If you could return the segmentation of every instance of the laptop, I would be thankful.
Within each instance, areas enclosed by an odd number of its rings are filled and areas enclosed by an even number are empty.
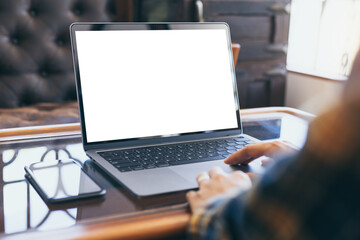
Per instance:
[[[220,166],[227,172],[243,168],[239,166],[228,166],[223,163],[224,159],[246,145],[259,140],[243,134],[239,109],[239,101],[233,61],[229,28],[226,23],[73,23],[70,28],[73,58],[80,115],[83,145],[87,155],[112,177],[136,196],[141,197],[188,190],[197,188],[196,177],[200,172],[207,171],[216,166]],[[253,163],[245,170],[257,172],[261,170],[261,164]]]

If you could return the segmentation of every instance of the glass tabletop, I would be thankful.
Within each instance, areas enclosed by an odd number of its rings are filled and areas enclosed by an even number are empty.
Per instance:
[[[0,142],[0,200],[0,233],[13,234],[31,230],[44,231],[68,227],[81,222],[102,221],[113,218],[120,218],[171,210],[179,208],[187,208],[185,197],[185,192],[181,192],[145,198],[137,198],[112,179],[88,158],[83,149],[80,135],[70,136],[48,137],[11,141]],[[107,193],[104,197],[89,199],[61,204],[46,204],[24,177],[24,166],[43,161],[49,161],[57,159],[72,159],[82,165],[84,170],[100,185],[107,189]],[[295,145],[301,147],[305,140],[308,123],[307,121],[286,113],[266,114],[243,116],[243,123],[244,133],[262,140],[281,139],[289,141]],[[59,171],[52,177],[60,179],[64,177]],[[64,191],[59,186],[56,191]]]

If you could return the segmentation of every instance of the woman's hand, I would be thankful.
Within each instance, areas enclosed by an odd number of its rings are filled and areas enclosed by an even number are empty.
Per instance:
[[[205,173],[200,173],[197,178],[197,181],[199,185],[199,191],[191,191],[187,193],[186,197],[193,212],[200,208],[204,207],[209,199],[225,193],[235,189],[246,190],[252,186],[251,177],[254,181],[256,175],[247,174],[240,171],[236,171],[230,174],[226,174],[219,166],[209,171],[209,174]],[[296,151],[296,148],[282,142],[276,141],[271,142],[257,143],[248,145],[230,156],[224,162],[231,165],[240,164],[247,164],[259,157],[265,156],[270,158],[262,161],[267,164],[273,157],[282,153]]]
[[[204,172],[199,174],[197,177],[197,181],[199,185],[199,191],[191,191],[187,193],[186,197],[190,205],[192,212],[196,211],[196,210],[205,206],[208,200],[214,197],[225,193],[232,190],[237,189],[245,190],[249,189],[252,185],[251,181],[248,175],[240,171],[236,171],[230,174],[226,174],[220,167],[215,167],[209,171],[209,174]]]
[[[280,154],[285,153],[296,151],[297,149],[283,142],[277,141],[272,142],[268,142],[256,143],[245,146],[245,147],[229,156],[224,162],[230,165],[243,164],[247,164],[255,159],[265,155],[270,158],[262,161],[264,165],[272,160],[272,158]]]

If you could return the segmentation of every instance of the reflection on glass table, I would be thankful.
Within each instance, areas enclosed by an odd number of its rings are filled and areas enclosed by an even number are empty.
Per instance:
[[[120,214],[123,217],[134,216],[138,215],[139,210],[144,210],[149,213],[154,209],[185,202],[184,192],[167,196],[154,197],[143,199],[138,199],[130,194],[118,184],[112,180],[86,156],[83,150],[80,137],[73,138],[57,139],[44,139],[22,142],[20,148],[18,143],[0,145],[0,160],[1,158],[0,170],[3,176],[1,186],[3,189],[3,220],[4,224],[2,232],[6,234],[17,233],[34,229],[42,231],[67,227],[76,224],[78,221],[102,217],[107,218],[111,218]],[[24,166],[43,161],[51,162],[59,158],[68,159],[72,159],[82,165],[84,170],[101,186],[107,189],[107,193],[105,198],[95,199],[90,199],[62,204],[46,204],[25,178]],[[58,177],[55,173],[49,181]],[[59,187],[57,191],[63,191]]]
[[[145,198],[137,198],[132,195],[112,179],[87,157],[83,150],[80,135],[71,136],[45,137],[39,138],[19,139],[12,141],[0,141],[0,189],[0,197],[3,201],[3,205],[0,209],[0,233],[11,234],[32,230],[43,231],[65,228],[81,222],[95,222],[116,219],[187,208],[184,192]],[[71,159],[82,165],[84,170],[101,186],[107,189],[107,194],[102,198],[97,198],[57,205],[51,204],[46,204],[30,184],[24,178],[24,166],[39,162],[49,162],[58,159]],[[280,139],[289,141],[300,147],[304,142],[308,125],[307,121],[289,114],[280,112],[266,113],[242,116],[244,132],[261,140]],[[54,173],[53,179],[57,177]]]
[[[245,133],[258,139],[263,141],[278,140],[284,140],[289,142],[300,148],[302,147],[306,139],[309,121],[289,114],[279,112],[277,113],[265,113],[253,115],[249,115],[242,121],[244,132]]]
[[[88,158],[83,152],[81,143],[72,144],[54,147],[36,146],[25,148],[11,148],[2,150],[2,159],[3,165],[2,174],[3,178],[4,230],[5,233],[12,233],[25,231],[31,228],[35,228],[39,230],[48,230],[54,228],[64,227],[72,225],[76,222],[77,209],[73,208],[56,210],[52,211],[48,207],[29,183],[24,178],[24,166],[41,161],[52,161],[59,158],[73,159],[83,165]],[[55,175],[49,181],[57,177]]]

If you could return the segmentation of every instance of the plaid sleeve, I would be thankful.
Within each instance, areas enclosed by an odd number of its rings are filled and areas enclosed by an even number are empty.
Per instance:
[[[208,203],[207,207],[199,210],[192,215],[189,226],[189,230],[192,239],[222,239],[226,240],[228,239],[232,239],[232,237],[227,226],[228,224],[226,221],[224,212],[225,212],[230,200],[236,197],[240,194],[247,194],[245,193],[241,193],[238,191],[232,192],[226,195],[221,196],[215,199]],[[234,211],[238,211],[238,209],[233,209]]]

